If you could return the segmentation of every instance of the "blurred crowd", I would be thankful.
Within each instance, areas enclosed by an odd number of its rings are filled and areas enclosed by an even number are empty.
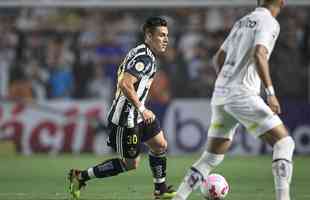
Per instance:
[[[211,97],[213,86],[216,77],[212,65],[211,59],[215,52],[220,46],[235,20],[254,8],[228,8],[162,9],[145,9],[141,10],[107,9],[21,8],[0,8],[0,87],[1,97],[22,98],[34,99],[41,101],[60,98],[67,99],[101,98],[110,102],[114,95],[116,71],[121,60],[130,48],[144,40],[141,31],[141,25],[148,16],[155,15],[161,15],[166,17],[169,23],[169,39],[170,46],[167,52],[159,58],[159,70],[151,91],[151,101],[164,105],[174,98]],[[277,92],[279,97],[307,100],[309,95],[310,47],[310,7],[289,7],[284,10],[278,18],[281,25],[281,33],[271,60],[271,71]]]

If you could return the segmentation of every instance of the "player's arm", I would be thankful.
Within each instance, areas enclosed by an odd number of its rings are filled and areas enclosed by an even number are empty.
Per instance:
[[[119,86],[122,92],[127,98],[136,108],[139,108],[144,105],[140,102],[137,94],[135,90],[134,85],[138,80],[138,78],[134,76],[127,72],[126,71],[119,82]]]
[[[119,87],[122,92],[131,103],[135,106],[142,116],[144,120],[147,124],[151,123],[155,118],[155,116],[153,112],[145,107],[140,101],[134,86],[141,78],[145,70],[148,71],[147,69],[148,63],[149,63],[148,58],[143,57],[139,57],[131,63],[133,63],[132,65],[128,64],[124,73],[122,77],[119,82]]]
[[[273,86],[269,70],[268,56],[268,52],[267,48],[262,45],[256,45],[255,50],[255,59],[257,67],[257,71],[263,83],[266,88],[271,87]]]
[[[255,46],[255,55],[254,55],[257,68],[257,71],[261,80],[266,88],[267,100],[270,107],[274,112],[280,114],[281,110],[280,105],[275,95],[275,92],[273,87],[272,80],[270,75],[268,59],[268,49],[262,45],[259,44]]]
[[[269,45],[275,42],[279,34],[280,29],[279,24],[272,20],[266,20],[259,22],[255,32],[254,49],[254,57],[257,69],[258,74],[265,87],[265,89],[267,96],[267,101],[271,109],[276,113],[281,113],[281,109],[278,101],[276,97],[271,78],[269,68],[268,58],[268,54],[270,54],[272,50]]]
[[[216,74],[219,74],[224,64],[226,57],[226,53],[221,47],[216,53],[214,56],[212,62],[213,60],[213,66],[215,70]]]

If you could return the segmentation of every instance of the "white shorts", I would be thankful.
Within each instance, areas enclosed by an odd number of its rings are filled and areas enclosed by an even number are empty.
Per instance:
[[[246,127],[249,133],[253,134],[256,137],[258,137],[275,127],[283,123],[282,122],[278,115],[275,114],[270,108],[262,99],[260,96],[245,96],[237,99],[229,103],[222,105],[212,105],[212,113],[211,122],[208,133],[208,137],[212,137],[225,138],[232,139],[234,135],[235,131],[235,127],[240,123]]]

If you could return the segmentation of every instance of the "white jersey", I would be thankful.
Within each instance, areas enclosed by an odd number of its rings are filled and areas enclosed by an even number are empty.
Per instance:
[[[226,58],[223,66],[217,78],[211,103],[213,105],[221,105],[233,101],[235,97],[242,95],[259,95],[260,92],[261,82],[259,75],[258,75],[254,58],[254,50],[256,45],[260,44],[267,48],[268,52],[268,60],[272,52],[280,31],[279,23],[276,20],[271,14],[269,10],[262,7],[257,8],[251,13],[245,16],[234,24],[233,28],[221,47],[226,53]]]

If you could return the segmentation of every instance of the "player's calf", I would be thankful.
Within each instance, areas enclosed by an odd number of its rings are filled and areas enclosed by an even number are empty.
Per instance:
[[[165,151],[160,153],[158,152],[154,152],[150,151],[149,154],[149,164],[153,175],[154,189],[154,198],[157,199],[170,199],[175,196],[175,192],[172,188],[172,186],[167,186],[166,183],[166,170],[167,162],[166,153]]]
[[[115,158],[113,159],[107,160],[102,163],[88,169],[81,172],[81,178],[83,181],[87,181],[94,178],[103,178],[113,176],[115,176],[126,171],[128,171],[124,162],[119,158]]]

